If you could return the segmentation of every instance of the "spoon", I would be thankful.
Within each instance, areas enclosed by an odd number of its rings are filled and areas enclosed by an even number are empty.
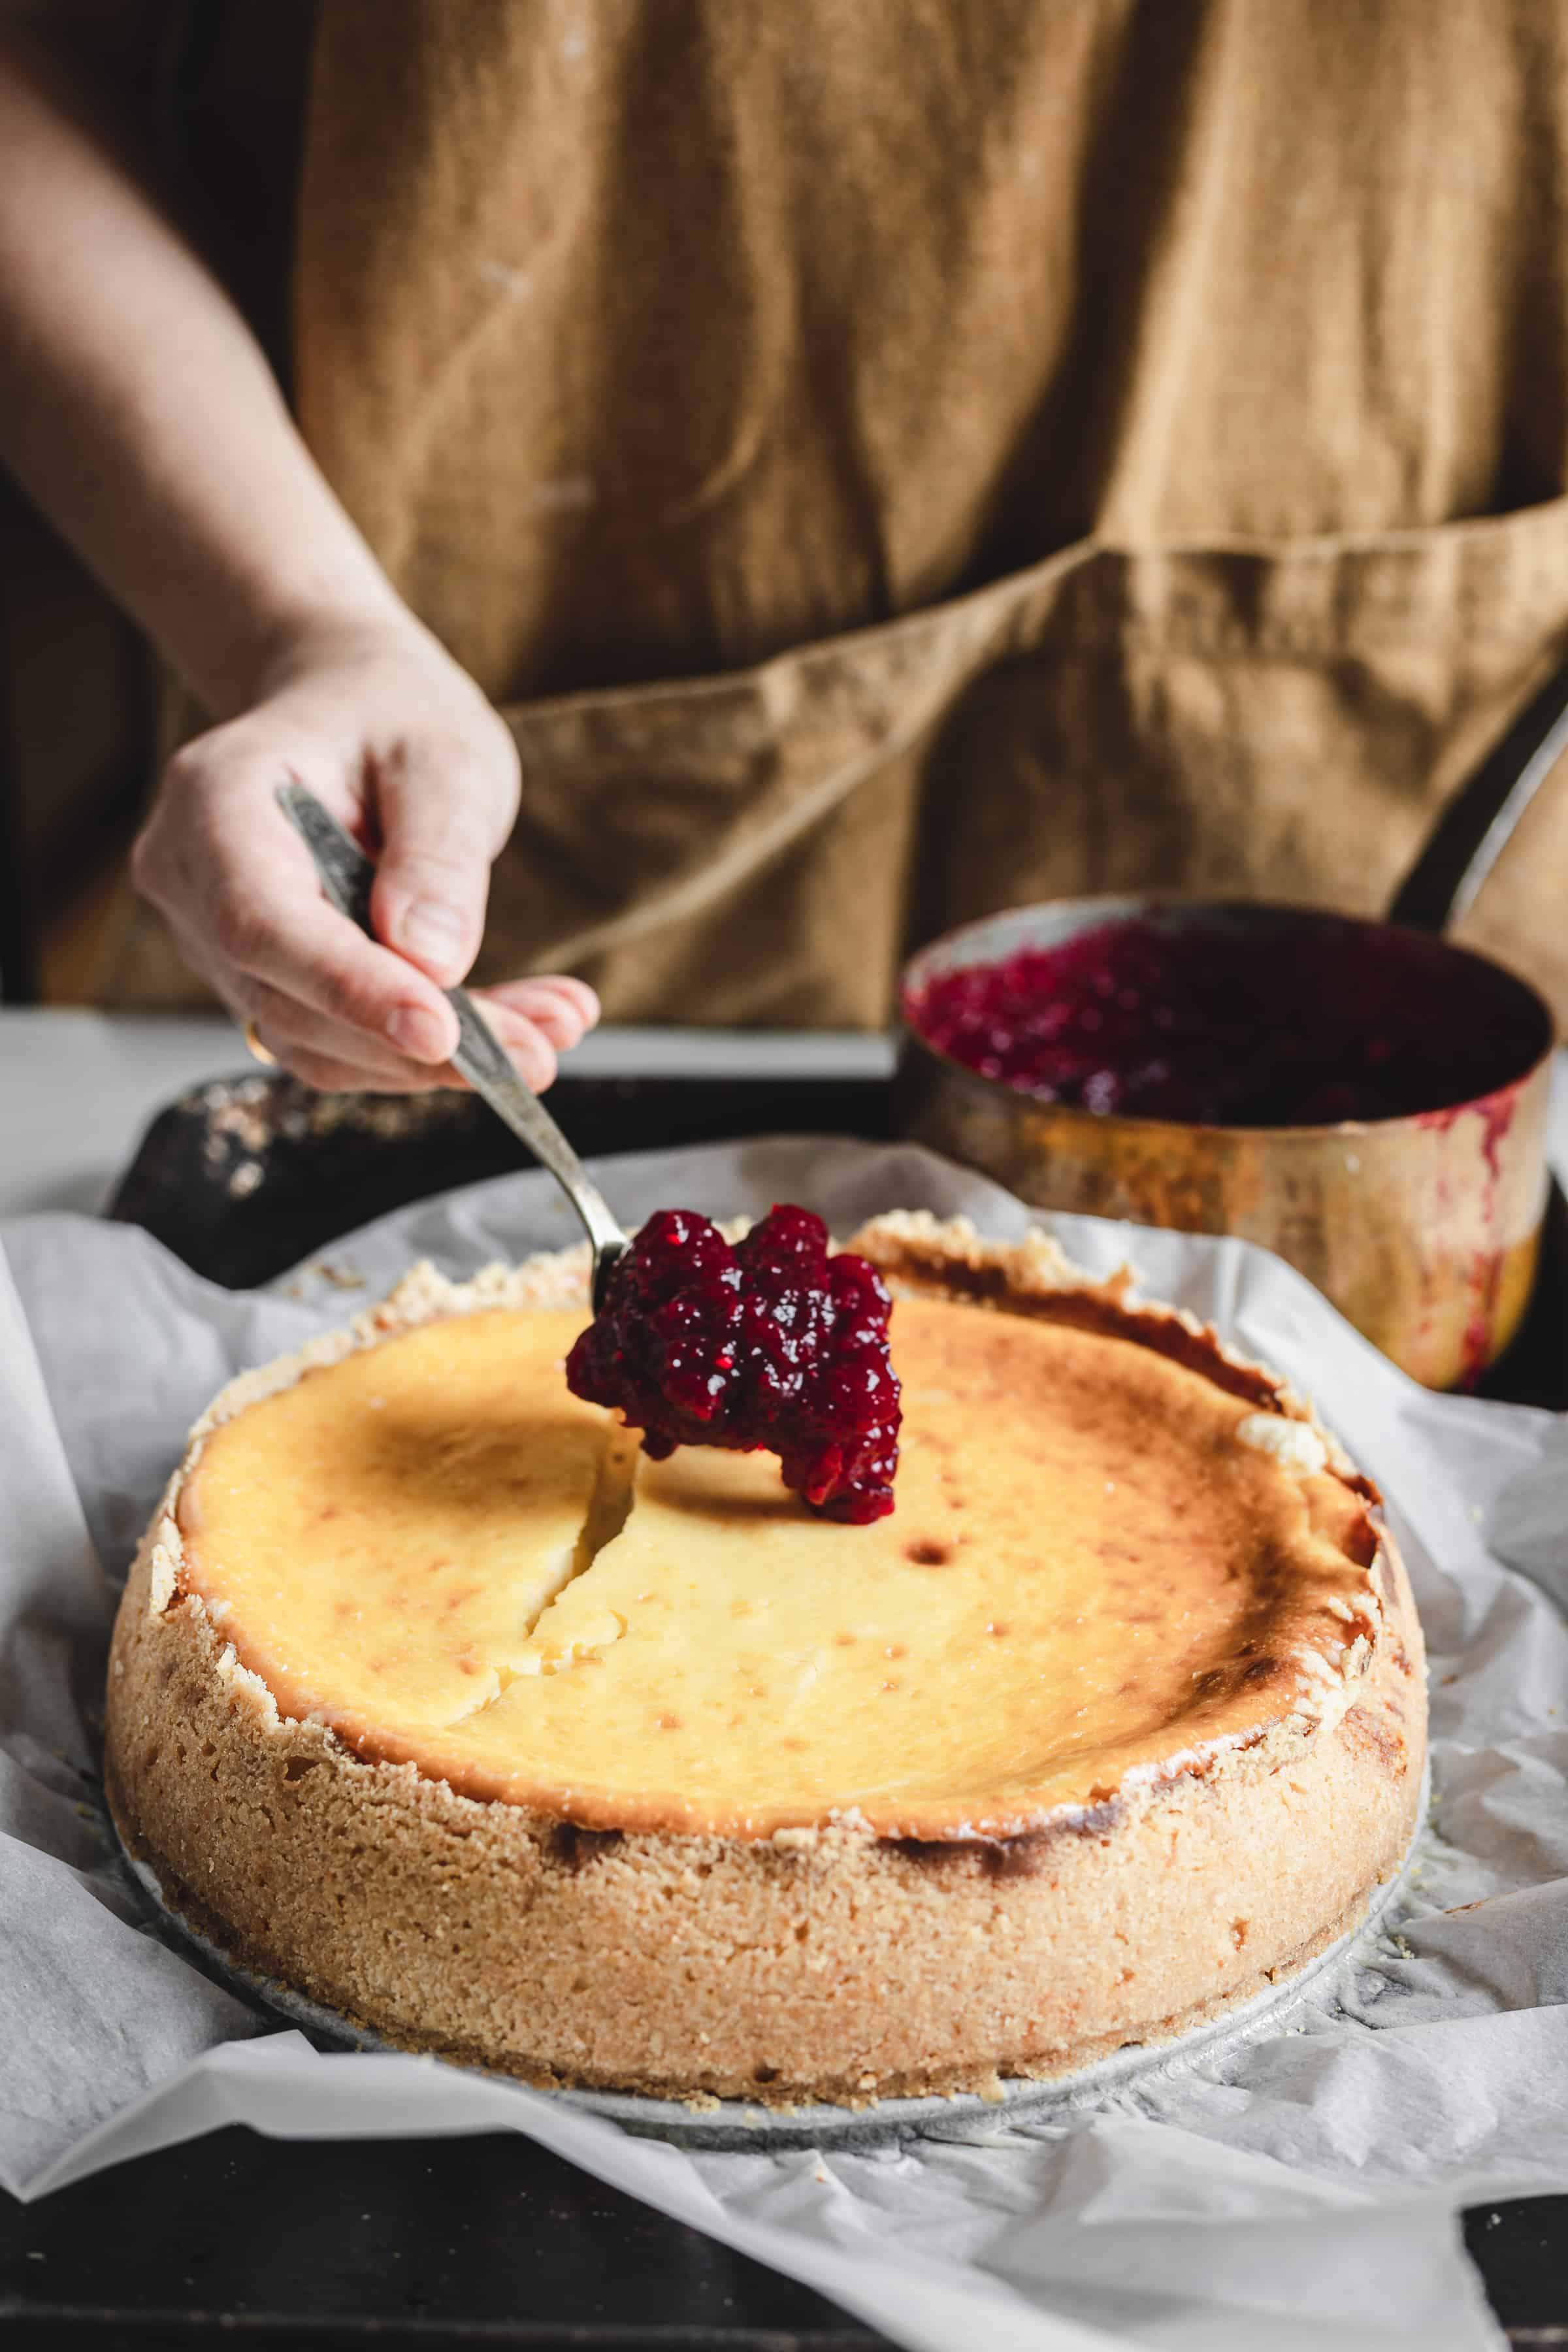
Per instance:
[[[468,991],[456,987],[444,992],[458,1020],[459,1041],[450,1058],[453,1067],[558,1181],[579,1215],[592,1248],[591,1298],[597,1312],[610,1269],[630,1242],[555,1120],[527,1087]],[[370,908],[375,866],[337,820],[306,786],[293,781],[277,789],[277,799],[309,848],[326,898],[366,935],[375,939]]]

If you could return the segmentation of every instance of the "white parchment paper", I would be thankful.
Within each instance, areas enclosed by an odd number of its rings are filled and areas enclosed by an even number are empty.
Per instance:
[[[701,2155],[636,2139],[559,2100],[415,2056],[321,2053],[216,1987],[152,1933],[103,1847],[93,1801],[94,1720],[115,1586],[190,1423],[223,1381],[345,1318],[425,1255],[452,1275],[574,1238],[570,1213],[545,1177],[505,1178],[389,1217],[330,1253],[338,1279],[314,1269],[261,1294],[228,1295],[195,1278],[144,1234],[70,1215],[0,1224],[0,2179],[23,2197],[232,2121],[288,2138],[519,2129],[647,2202],[804,2281],[921,2352],[1058,2352],[1107,2346],[1467,2352],[1500,2340],[1457,2234],[1461,2205],[1568,2186],[1568,1428],[1549,1413],[1425,1394],[1391,1369],[1291,1270],[1249,1247],[1071,1218],[1050,1221],[1072,1256],[1099,1274],[1131,1257],[1148,1293],[1189,1306],[1310,1392],[1389,1496],[1432,1649],[1435,1812],[1405,1918],[1284,2023],[1027,2128],[987,2123],[888,2150]],[[924,1205],[1015,1236],[1031,1216],[999,1189],[916,1150],[799,1139],[617,1159],[603,1173],[627,1224],[670,1202],[730,1215],[788,1199],[819,1208],[840,1233],[879,1208]]]

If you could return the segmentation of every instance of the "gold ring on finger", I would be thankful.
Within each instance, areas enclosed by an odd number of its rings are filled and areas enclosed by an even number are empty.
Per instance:
[[[247,1049],[251,1055],[258,1063],[269,1066],[276,1066],[277,1058],[259,1039],[255,1021],[247,1018],[243,1024],[243,1033]]]

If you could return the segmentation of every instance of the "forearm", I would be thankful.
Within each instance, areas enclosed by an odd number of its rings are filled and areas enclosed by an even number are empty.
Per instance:
[[[154,199],[100,93],[115,84],[99,41],[136,48],[136,0],[36,0],[33,40],[10,28],[18,0],[0,3],[0,459],[143,625],[219,722],[175,753],[132,856],[135,879],[166,917],[186,959],[289,1068],[316,1086],[401,1089],[448,1083],[457,1022],[443,991],[468,972],[482,933],[489,864],[509,835],[518,801],[518,755],[510,731],[476,686],[404,606],[301,445],[260,350],[220,286]],[[379,852],[370,940],[321,898],[307,853],[276,807],[276,786],[286,773],[303,781]],[[491,1022],[529,1083],[541,1088],[598,1012],[592,992],[573,980],[539,978],[488,992]]]
[[[404,611],[376,562],[316,468],[294,427],[263,354],[226,294],[140,181],[100,108],[91,74],[0,26],[0,456],[47,515],[139,620],[207,708],[219,717],[243,709],[289,639],[310,628],[385,623]]]

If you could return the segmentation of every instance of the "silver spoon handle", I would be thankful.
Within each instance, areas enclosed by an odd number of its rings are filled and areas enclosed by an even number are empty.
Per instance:
[[[460,1042],[450,1058],[455,1068],[563,1185],[581,1218],[594,1251],[595,1273],[626,1246],[626,1236],[557,1123],[524,1084],[468,992],[459,986],[445,992],[458,1017]],[[375,866],[322,803],[304,785],[292,782],[278,788],[277,799],[310,849],[325,894],[340,911],[374,939],[370,901]]]

